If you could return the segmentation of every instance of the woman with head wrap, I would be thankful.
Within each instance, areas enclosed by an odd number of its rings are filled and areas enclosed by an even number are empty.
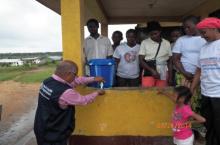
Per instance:
[[[199,83],[200,81],[202,97],[201,111],[202,115],[206,118],[207,122],[205,124],[207,130],[206,137],[206,145],[220,145],[220,123],[219,125],[220,119],[220,19],[211,17],[212,18],[207,18],[196,25],[197,29],[199,29],[201,33],[203,38],[204,38],[208,41],[207,42],[201,49],[197,66],[196,74],[195,74],[191,87],[192,92],[194,91],[196,87]]]

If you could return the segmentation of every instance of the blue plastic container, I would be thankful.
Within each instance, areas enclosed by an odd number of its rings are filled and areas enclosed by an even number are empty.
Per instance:
[[[114,79],[115,75],[115,61],[112,59],[93,59],[88,62],[88,63],[90,70],[90,76],[95,76],[93,77],[99,76],[103,77],[105,80],[104,86],[102,87],[107,88],[109,88],[113,86],[115,78]],[[100,84],[98,83],[92,83],[90,84],[89,85],[89,86],[97,88],[100,88]]]

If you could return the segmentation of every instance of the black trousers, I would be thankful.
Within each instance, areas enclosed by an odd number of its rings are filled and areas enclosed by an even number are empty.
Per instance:
[[[140,84],[140,78],[139,77],[134,79],[122,78],[118,76],[116,77],[117,81],[117,86],[120,87],[138,87]]]
[[[207,130],[206,137],[206,145],[220,145],[220,98],[213,98],[206,96],[202,95],[201,111],[201,115],[205,117],[206,119],[205,126]]]

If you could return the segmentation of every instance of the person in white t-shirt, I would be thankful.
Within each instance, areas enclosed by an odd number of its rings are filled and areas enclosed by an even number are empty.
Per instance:
[[[117,86],[122,87],[135,87],[139,86],[139,73],[140,69],[139,66],[139,62],[138,55],[140,47],[136,42],[136,33],[134,29],[129,29],[126,33],[127,43],[124,43],[118,46],[115,51],[113,55],[117,63]]]
[[[171,48],[172,51],[174,45],[178,38],[182,36],[183,34],[183,33],[182,29],[178,28],[177,28],[173,30],[172,30],[170,34],[170,38]],[[172,63],[172,81],[171,86],[176,86],[176,76],[175,78],[176,73],[176,69],[173,62]],[[173,55],[172,58],[173,60]]]
[[[89,19],[87,22],[87,26],[89,33],[90,31],[90,36],[87,37],[84,41],[84,47],[85,59],[86,63],[92,59],[101,59],[112,58],[113,53],[113,49],[110,41],[109,38],[106,37],[99,34],[98,32],[99,24],[97,20],[95,19]],[[89,75],[89,70],[86,66],[86,75]]]
[[[183,24],[184,30],[186,34],[187,35],[181,36],[183,37],[178,38],[174,45],[173,50],[172,48],[174,64],[179,74],[178,76],[177,74],[177,83],[178,85],[182,85],[189,86],[193,78],[193,76],[195,73],[196,68],[196,64],[198,60],[199,54],[201,47],[207,42],[199,35],[199,31],[196,29],[196,25],[199,21],[199,18],[195,16],[189,16],[185,18],[184,17]]]
[[[205,117],[207,121],[205,125],[207,129],[206,138],[206,145],[220,145],[220,19],[216,18],[207,18],[197,24],[197,28],[200,29],[202,35],[207,41],[207,43],[202,47],[200,52],[199,59],[195,76],[194,77],[191,87],[192,92],[193,92],[200,81],[202,97],[201,114]]]

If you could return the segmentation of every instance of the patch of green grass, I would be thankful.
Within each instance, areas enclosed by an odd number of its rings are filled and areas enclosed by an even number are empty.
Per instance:
[[[28,70],[28,68],[24,67],[4,67],[0,68],[0,81],[4,81],[11,80],[15,79],[16,77],[23,73],[23,71]]]
[[[55,68],[55,64],[51,64],[49,65],[38,66],[24,67],[16,67],[0,68],[0,81],[3,81],[14,80],[18,82],[27,83],[33,83],[40,82],[51,75],[52,74],[53,74]]]
[[[54,71],[54,68],[46,68],[48,69],[43,69],[39,71],[33,72],[28,72],[28,71],[21,75],[16,79],[14,80],[16,81],[24,83],[32,83],[41,82],[46,78],[52,75]]]
[[[13,80],[22,73],[17,71],[13,71],[11,72],[0,72],[0,81],[4,81]]]
[[[0,74],[2,72],[6,72],[19,71],[25,71],[30,70],[36,68],[36,66],[31,67],[25,66],[22,66],[18,67],[0,67]]]

